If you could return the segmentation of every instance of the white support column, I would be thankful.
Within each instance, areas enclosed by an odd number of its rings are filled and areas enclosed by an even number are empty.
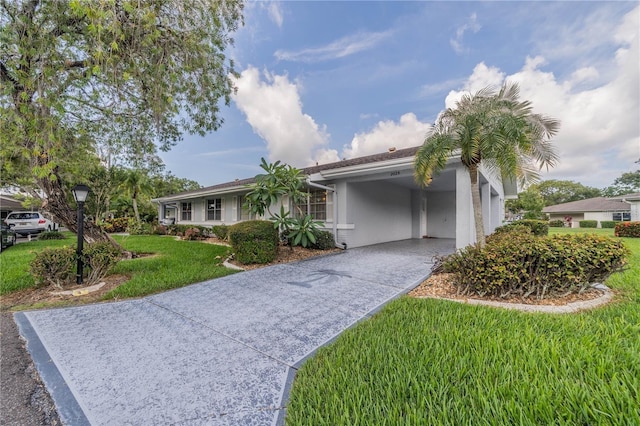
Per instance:
[[[501,208],[501,204],[505,204],[500,202],[501,198],[499,194],[491,194],[491,225],[490,232],[492,233],[497,227],[501,226],[502,222],[502,218],[504,217],[504,212]]]
[[[456,225],[456,248],[463,248],[471,244],[475,243],[474,220],[471,191],[471,185],[468,171],[461,163],[456,169],[456,205],[455,209]]]
[[[485,183],[480,186],[481,196],[481,200],[483,220],[483,226],[485,235],[492,233],[491,224],[491,213],[492,209],[491,200],[491,187],[489,183]]]

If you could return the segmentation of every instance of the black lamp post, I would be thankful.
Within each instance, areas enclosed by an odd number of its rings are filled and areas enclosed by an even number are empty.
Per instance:
[[[76,280],[77,284],[83,284],[83,264],[82,260],[83,242],[84,214],[83,212],[84,208],[84,204],[90,191],[88,186],[80,184],[75,186],[72,190],[75,199],[77,203],[77,269]]]

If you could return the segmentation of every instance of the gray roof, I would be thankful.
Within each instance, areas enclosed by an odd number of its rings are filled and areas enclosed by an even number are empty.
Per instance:
[[[621,195],[621,196],[613,197],[610,199],[617,200],[624,200],[622,199],[631,200],[640,200],[640,192],[636,192],[638,193],[633,193]]]
[[[4,195],[0,195],[0,209],[4,211],[24,210],[24,209],[21,202],[20,201],[8,196]]]
[[[302,173],[306,175],[311,175],[322,171],[335,169],[352,166],[372,163],[402,158],[411,157],[415,155],[420,146],[409,148],[399,149],[382,153],[361,157],[344,160],[336,162],[308,167],[301,169]],[[224,189],[244,186],[255,182],[255,178],[240,179],[194,190],[160,197],[156,200],[162,200],[166,198],[172,198],[178,196],[188,196],[194,194],[199,194],[205,192],[211,192]]]
[[[543,209],[543,213],[565,213],[588,212],[619,211],[630,211],[630,205],[618,199],[614,199],[602,197],[593,198],[548,206]]]

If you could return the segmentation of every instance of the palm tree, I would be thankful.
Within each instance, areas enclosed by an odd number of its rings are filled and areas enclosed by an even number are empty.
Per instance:
[[[481,164],[488,169],[500,173],[503,179],[513,179],[524,183],[539,180],[538,170],[543,167],[552,167],[556,164],[558,157],[549,139],[557,133],[560,124],[558,120],[533,113],[530,101],[519,101],[519,85],[505,83],[497,93],[490,87],[485,88],[472,95],[467,94],[457,103],[456,108],[449,108],[442,113],[416,154],[415,161],[415,177],[418,182],[428,186],[432,177],[444,169],[449,158],[454,155],[459,155],[462,163],[469,172],[475,223],[476,240],[482,247],[485,243],[478,177],[478,169]]]
[[[121,186],[130,195],[135,216],[136,221],[140,223],[140,218],[137,201],[140,194],[146,192],[150,192],[152,188],[151,187],[147,176],[143,171],[135,169],[127,169],[125,172]]]

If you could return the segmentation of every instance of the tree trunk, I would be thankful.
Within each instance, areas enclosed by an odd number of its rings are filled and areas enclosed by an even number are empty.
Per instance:
[[[475,227],[476,241],[481,247],[485,247],[485,242],[484,223],[483,219],[479,185],[478,178],[478,164],[472,164],[468,166],[471,184],[472,206],[473,207]]]
[[[55,221],[63,225],[72,232],[77,234],[78,227],[77,218],[77,210],[70,207],[67,201],[64,189],[60,183],[60,179],[41,178],[37,180],[39,186],[46,196],[43,205],[44,209],[53,215]],[[90,244],[101,241],[106,241],[121,249],[123,248],[98,226],[92,222],[84,221],[83,239],[85,243]]]
[[[137,223],[140,223],[140,217],[137,204],[137,200],[136,197],[134,197],[132,198],[132,202],[135,218]]]

